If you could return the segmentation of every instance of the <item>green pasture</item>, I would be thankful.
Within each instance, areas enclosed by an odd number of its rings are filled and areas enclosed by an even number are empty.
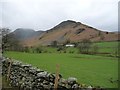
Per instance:
[[[107,88],[113,88],[117,87],[117,83],[116,80],[118,80],[118,59],[114,57],[109,57],[93,55],[88,55],[73,53],[74,54],[66,53],[38,53],[40,54],[35,53],[31,53],[15,52],[9,51],[4,53],[5,56],[19,60],[25,63],[28,63],[41,69],[46,70],[52,73],[55,73],[55,68],[57,63],[58,64],[60,65],[60,72],[64,78],[72,77],[76,77],[77,78],[79,83],[88,85],[99,86]]]
[[[91,51],[93,46],[96,45],[97,45],[98,48],[97,53],[100,54],[109,55],[109,54],[114,56],[114,55],[118,49],[118,44],[120,44],[120,42],[114,41],[112,42],[96,42],[92,43],[90,50]],[[42,49],[42,53],[58,53],[57,49],[59,48],[50,47],[42,46],[38,46]],[[66,47],[63,49],[66,49],[62,51],[60,51],[64,53],[64,51],[67,51],[65,53],[77,53],[75,54],[79,53],[79,51],[78,47],[73,48],[75,47]],[[30,49],[30,52],[32,52],[32,49]]]
[[[97,50],[101,53],[107,53],[114,54],[118,49],[118,45],[120,45],[120,42],[115,41],[113,42],[103,42],[93,43],[96,44],[99,48],[99,50]]]
[[[120,44],[120,42],[114,41],[112,42],[97,42],[96,44],[100,47],[112,47],[110,48],[114,47],[118,47],[118,44]]]

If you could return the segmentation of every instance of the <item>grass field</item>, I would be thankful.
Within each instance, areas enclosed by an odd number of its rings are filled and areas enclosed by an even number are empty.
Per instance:
[[[118,46],[120,43],[120,42],[114,41],[116,42],[99,42],[94,44],[98,45],[99,49],[99,52],[104,53],[109,53],[114,54],[117,49],[118,51]]]
[[[106,54],[108,56],[113,55],[114,56],[116,51],[118,50],[118,44],[120,44],[120,42],[115,41],[113,42],[100,42],[92,43],[91,47],[92,46],[97,45],[98,47],[98,52],[96,53],[101,54],[105,56]],[[43,49],[42,50],[43,53],[47,51],[47,53],[58,53],[57,49],[59,48],[47,47],[44,46],[44,47],[39,46]],[[79,51],[78,47],[74,48],[75,47],[67,47],[65,51],[67,52],[65,53],[72,53],[70,52],[75,53],[79,53]],[[30,52],[32,52],[32,49],[30,49]],[[90,50],[91,52],[92,47]]]
[[[96,44],[100,47],[112,47],[110,48],[114,47],[118,47],[118,45],[120,42],[115,41],[113,42],[97,42]]]
[[[115,82],[112,83],[109,81],[111,77],[112,78],[114,82],[114,80],[118,80],[118,62],[117,58],[113,57],[106,57],[102,56],[88,55],[79,54],[59,53],[46,53],[36,54],[30,53],[12,52],[7,52],[3,54],[8,57],[9,57],[22,61],[22,62],[32,64],[32,65],[40,68],[41,69],[46,70],[53,73],[55,72],[55,68],[56,64],[60,64],[60,72],[64,78],[72,77],[76,77],[80,83],[88,85],[99,86],[107,88],[113,88],[117,87],[117,83]]]

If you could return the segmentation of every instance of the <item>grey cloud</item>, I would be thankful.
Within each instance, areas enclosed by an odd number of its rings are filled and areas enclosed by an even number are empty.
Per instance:
[[[21,27],[26,28],[32,28],[36,30],[46,30],[51,28],[62,21],[69,19],[71,19],[77,21],[82,22],[89,25],[93,26],[99,29],[104,30],[114,31],[118,30],[118,17],[118,10],[117,12],[118,6],[118,0],[20,0],[16,2],[15,0],[6,0],[0,2],[0,9],[2,6],[2,10],[0,10],[0,13],[2,13],[2,18],[0,18],[0,21],[4,21],[2,22],[0,22],[0,25],[3,24],[3,27],[8,27],[14,30],[17,28]],[[1,17],[1,14],[0,16]]]

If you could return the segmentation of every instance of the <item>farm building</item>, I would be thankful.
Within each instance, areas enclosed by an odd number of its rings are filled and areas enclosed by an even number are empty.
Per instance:
[[[67,44],[64,46],[69,47],[75,47],[75,45],[73,44]]]

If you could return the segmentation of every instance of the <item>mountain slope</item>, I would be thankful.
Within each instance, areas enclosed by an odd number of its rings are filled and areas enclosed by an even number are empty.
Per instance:
[[[19,28],[17,29],[13,32],[10,34],[13,34],[16,39],[22,42],[23,41],[37,36],[41,36],[39,35],[43,33],[43,31],[35,31],[31,29],[23,28]]]
[[[59,24],[51,29],[49,30],[48,30],[38,37],[38,35],[36,38],[32,38],[28,39],[23,42],[23,45],[27,46],[42,45],[47,45],[51,44],[52,41],[58,41],[59,43],[63,43],[68,40],[70,40],[70,42],[79,42],[84,39],[90,39],[92,41],[113,41],[118,40],[118,34],[117,34],[113,32],[104,32],[95,28],[91,27],[87,25],[83,24],[82,23],[69,20],[65,21],[64,21]]]

